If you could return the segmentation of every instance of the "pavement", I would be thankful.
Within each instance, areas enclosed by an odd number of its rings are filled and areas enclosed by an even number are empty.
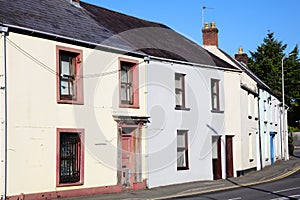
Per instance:
[[[300,156],[290,156],[290,159],[286,161],[278,160],[274,165],[266,167],[259,171],[254,171],[250,172],[243,176],[233,178],[217,180],[209,181],[202,181],[159,187],[151,189],[140,190],[136,191],[131,190],[127,190],[120,193],[110,194],[105,194],[82,197],[65,198],[62,200],[130,200],[154,200],[169,199],[173,198],[186,196],[206,193],[219,191],[241,187],[249,186],[273,181],[281,179],[286,177],[300,170]]]

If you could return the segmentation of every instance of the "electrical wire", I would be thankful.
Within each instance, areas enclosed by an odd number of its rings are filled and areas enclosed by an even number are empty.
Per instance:
[[[55,75],[59,75],[56,71],[52,69],[37,59],[35,58],[19,46],[8,38],[7,39],[8,43],[14,47],[14,48],[27,57],[33,61],[37,64],[45,69],[51,73]]]
[[[24,55],[46,70],[51,73],[57,76],[60,76],[59,73],[54,70],[50,67],[45,64],[33,56],[21,47],[14,42],[8,38],[7,39],[8,43],[17,50]],[[77,76],[80,78],[96,78],[110,75],[118,73],[121,70],[114,70],[116,71],[105,72],[96,74],[91,74]],[[143,61],[138,64],[145,62]]]

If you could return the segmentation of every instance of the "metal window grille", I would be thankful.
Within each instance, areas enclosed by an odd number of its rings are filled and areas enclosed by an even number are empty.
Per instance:
[[[80,181],[80,137],[79,133],[61,133],[60,136],[60,175],[59,179],[61,184],[68,183],[75,183]]]

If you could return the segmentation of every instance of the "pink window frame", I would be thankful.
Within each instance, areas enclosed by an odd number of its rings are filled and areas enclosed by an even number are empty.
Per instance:
[[[139,107],[139,67],[138,69],[139,64],[138,60],[129,59],[125,58],[120,58],[118,59],[119,67],[119,104],[121,108],[134,108],[138,109]],[[128,62],[133,64],[133,74],[132,72],[133,78],[132,82],[133,92],[133,104],[126,104],[122,103],[121,98],[121,62]]]
[[[83,185],[84,183],[84,129],[79,129],[61,128],[57,128],[57,134],[56,159],[56,185],[57,187],[74,186]],[[80,160],[79,162],[80,164],[80,181],[79,181],[75,183],[70,183],[64,184],[66,183],[61,184],[59,179],[60,177],[60,134],[62,133],[79,133],[80,137],[80,151],[78,156]]]
[[[64,104],[75,104],[82,105],[84,104],[83,93],[83,78],[82,80],[83,71],[82,62],[83,58],[83,54],[82,50],[75,49],[67,47],[60,46],[56,46],[56,68],[57,76],[56,80],[57,84],[57,103]],[[78,60],[76,63],[76,70],[75,68],[76,74],[75,78],[76,88],[76,100],[65,100],[61,99],[60,90],[60,51],[63,51],[78,54]]]

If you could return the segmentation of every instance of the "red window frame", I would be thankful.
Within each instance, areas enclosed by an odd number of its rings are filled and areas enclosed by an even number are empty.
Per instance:
[[[69,186],[83,185],[84,183],[84,129],[71,129],[61,128],[57,128],[57,148],[56,167],[56,184],[58,187]],[[79,171],[79,180],[75,182],[64,182],[60,180],[61,174],[61,135],[64,134],[74,134],[74,135],[78,134],[79,140],[77,144],[77,152],[76,156],[77,158],[76,167]]]
[[[83,98],[83,82],[82,77],[83,73],[82,62],[83,55],[82,50],[75,49],[67,47],[57,46],[56,47],[56,59],[57,81],[57,103],[66,104],[77,104],[81,105],[84,103]],[[72,70],[73,72],[73,76],[67,76],[62,74],[61,65],[61,55],[66,55],[72,57],[73,57],[74,69]],[[75,89],[71,92],[75,95],[65,95],[61,94],[61,87],[62,80],[63,80],[69,83],[73,83],[73,85]]]
[[[139,70],[138,65],[139,67],[139,62],[136,60],[129,59],[123,58],[119,58],[119,104],[121,108],[139,108]],[[127,66],[131,66],[129,70],[127,70],[128,74],[127,75],[127,81],[122,81],[122,76],[123,64],[126,64]],[[126,96],[130,96],[129,99],[123,100],[122,99],[122,88],[125,89]],[[128,90],[131,91],[129,94],[127,94]]]

